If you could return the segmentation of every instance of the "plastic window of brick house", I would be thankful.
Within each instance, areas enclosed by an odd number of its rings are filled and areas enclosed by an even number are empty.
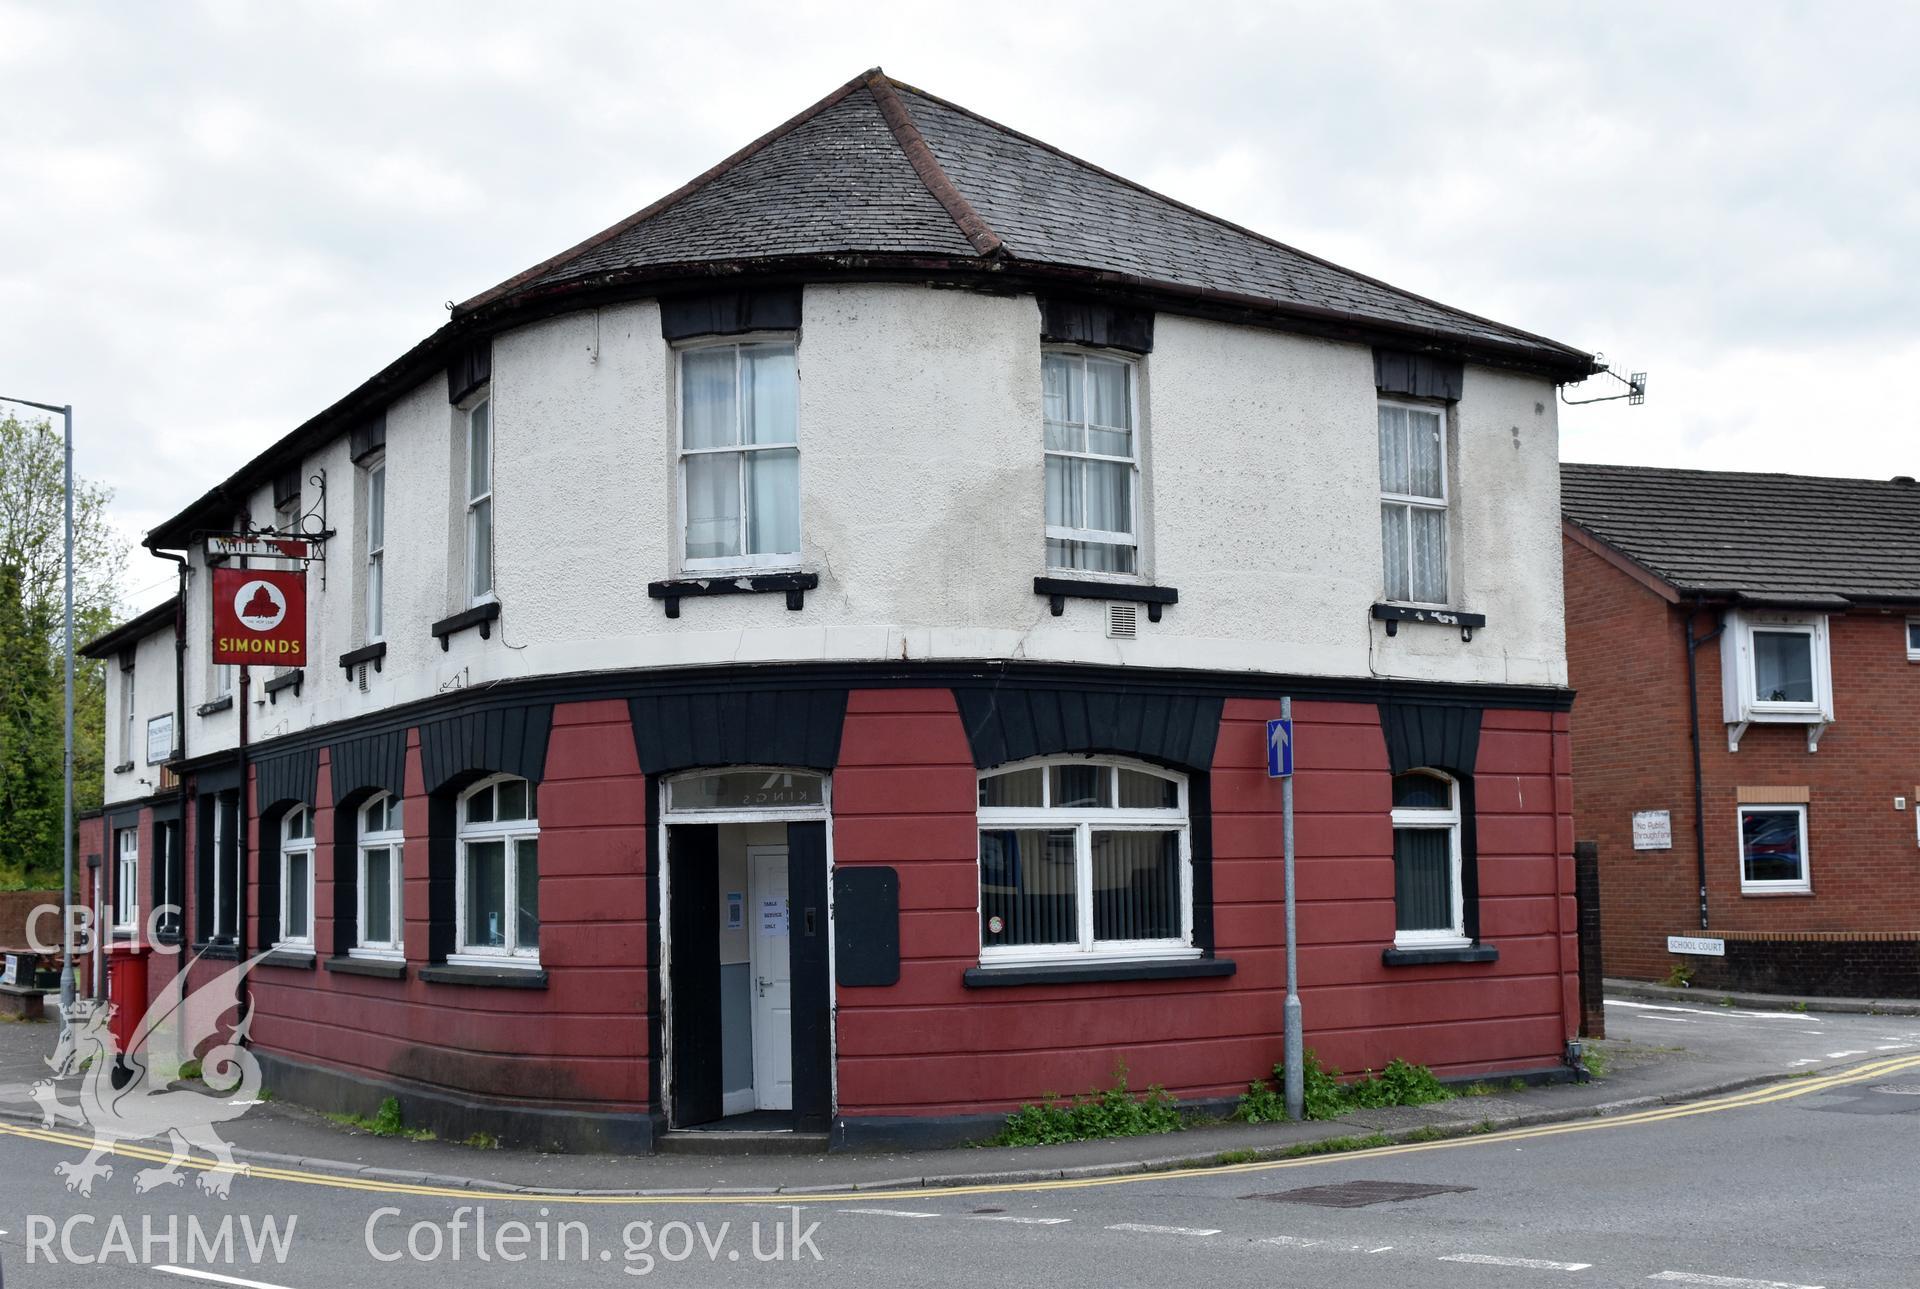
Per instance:
[[[1779,805],[1742,805],[1738,812],[1741,890],[1745,893],[1805,893],[1811,890],[1808,848],[1808,806],[1798,804]]]

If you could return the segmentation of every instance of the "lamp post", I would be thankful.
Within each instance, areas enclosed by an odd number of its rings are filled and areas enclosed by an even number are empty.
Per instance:
[[[63,417],[64,469],[64,628],[63,632],[64,678],[63,852],[63,962],[61,974],[62,1027],[70,1025],[69,1015],[76,995],[72,909],[74,888],[73,845],[74,698],[73,437],[73,413],[71,405],[52,405],[31,400],[0,396],[0,400],[58,414]]]

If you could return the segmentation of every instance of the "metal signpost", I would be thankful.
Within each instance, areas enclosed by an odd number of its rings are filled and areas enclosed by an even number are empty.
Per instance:
[[[1281,698],[1281,718],[1267,722],[1268,776],[1282,780],[1285,926],[1286,992],[1283,1013],[1283,1056],[1285,1105],[1289,1118],[1298,1122],[1304,1116],[1303,1035],[1301,1004],[1298,996],[1295,897],[1294,770],[1294,731],[1290,697]]]

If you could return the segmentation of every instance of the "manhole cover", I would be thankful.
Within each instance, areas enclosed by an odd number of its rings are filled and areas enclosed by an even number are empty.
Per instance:
[[[1882,1093],[1906,1096],[1920,1096],[1920,1083],[1892,1083],[1872,1086],[1869,1090]]]
[[[1384,1203],[1401,1202],[1443,1194],[1469,1192],[1476,1188],[1465,1186],[1437,1185],[1381,1181],[1354,1181],[1343,1183],[1319,1185],[1278,1192],[1247,1195],[1244,1199],[1283,1203],[1297,1203],[1323,1207],[1349,1209]]]

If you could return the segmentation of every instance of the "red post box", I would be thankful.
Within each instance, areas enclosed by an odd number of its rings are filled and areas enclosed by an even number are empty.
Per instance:
[[[148,1007],[148,946],[128,943],[108,946],[108,995],[113,1008],[110,1027],[118,1048],[123,1055],[127,1054],[135,1032]]]

